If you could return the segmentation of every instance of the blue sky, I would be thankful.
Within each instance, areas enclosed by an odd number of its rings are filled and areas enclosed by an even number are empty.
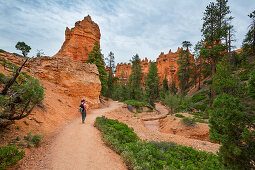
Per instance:
[[[181,46],[181,42],[185,40],[191,41],[193,45],[201,39],[201,32],[203,12],[211,0],[0,0],[0,48],[10,52],[18,52],[15,48],[15,44],[19,41],[23,41],[30,45],[32,49],[29,55],[31,56],[35,55],[37,49],[43,50],[46,55],[53,56],[60,48],[64,40],[65,27],[73,27],[75,22],[82,19],[89,14],[95,22],[99,25],[101,33],[101,46],[102,52],[106,57],[111,50],[115,54],[116,62],[128,62],[137,52],[142,59],[146,57],[154,61],[162,51],[166,53],[170,50],[176,51],[177,47]],[[247,31],[250,21],[247,15],[254,10],[255,4],[255,0],[230,0],[229,4],[232,12],[231,14],[234,18],[232,23],[236,32],[234,45],[239,49],[243,39]]]

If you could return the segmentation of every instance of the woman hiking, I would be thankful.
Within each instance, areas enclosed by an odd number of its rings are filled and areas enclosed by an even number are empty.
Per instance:
[[[82,100],[81,101],[81,105],[80,103],[79,111],[81,112],[82,116],[82,123],[84,123],[86,116],[86,106],[85,101],[87,100],[84,99]]]

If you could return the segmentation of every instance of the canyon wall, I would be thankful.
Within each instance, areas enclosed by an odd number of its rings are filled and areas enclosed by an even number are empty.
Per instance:
[[[165,54],[162,52],[156,60],[156,65],[157,65],[160,82],[161,83],[162,83],[164,78],[166,77],[169,83],[169,84],[173,81],[176,83],[178,83],[178,75],[177,77],[178,66],[177,62],[179,58],[179,53],[181,49],[182,48],[177,48],[179,49],[175,52],[172,52],[170,49],[169,53]],[[131,63],[118,63],[116,69],[115,76],[119,78],[120,80],[124,78],[127,81],[131,73]],[[144,79],[147,74],[149,71],[150,61],[146,58],[142,60],[141,59],[141,64],[142,68],[143,76],[142,82],[144,82]],[[192,62],[194,62],[194,59],[192,55]]]
[[[88,59],[88,55],[89,53],[93,48],[95,42],[98,42],[99,46],[100,44],[100,38],[101,36],[99,26],[93,21],[92,20],[90,16],[88,15],[81,21],[77,21],[74,28],[68,29],[70,28],[66,27],[65,34],[65,40],[61,48],[56,55],[57,56],[67,56],[75,60],[79,60],[84,62]]]

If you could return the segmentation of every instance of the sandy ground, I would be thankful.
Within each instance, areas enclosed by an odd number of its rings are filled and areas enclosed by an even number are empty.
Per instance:
[[[40,148],[42,149],[33,153],[28,159],[23,161],[22,165],[17,169],[39,169],[70,170],[79,170],[86,169],[90,170],[97,169],[117,169],[115,170],[127,169],[125,165],[121,160],[119,155],[103,144],[100,133],[93,125],[96,117],[100,116],[115,109],[120,107],[121,104],[115,102],[111,102],[109,107],[105,108],[97,109],[93,110],[88,114],[84,125],[81,122],[81,118],[76,119],[72,122],[64,127],[57,135],[52,141],[52,143],[48,142],[48,146]]]
[[[208,132],[209,130],[208,125],[197,123],[196,127],[185,127],[180,121],[177,117],[173,122],[173,116],[168,116],[164,120],[144,121],[140,118],[148,117],[152,117],[159,114],[155,113],[145,113],[135,114],[130,112],[125,108],[118,108],[111,112],[106,114],[105,116],[112,119],[116,119],[124,123],[133,128],[136,134],[142,139],[148,141],[165,141],[170,142],[168,141],[174,142],[180,145],[190,146],[197,150],[211,152],[216,153],[221,145],[213,143],[208,140]],[[159,111],[163,114],[168,113],[167,109],[163,106],[159,104],[155,105]]]
[[[118,120],[133,128],[135,132],[142,139],[148,141],[171,141],[181,145],[191,146],[196,149],[216,153],[218,150],[220,145],[211,142],[207,140],[202,140],[191,138],[187,136],[181,136],[186,133],[179,134],[165,133],[162,132],[162,122],[153,123],[153,121],[149,122],[153,125],[144,124],[141,117],[158,115],[158,113],[147,113],[135,114],[128,111],[127,108],[123,108],[123,104],[118,102],[109,102],[109,107],[102,108],[93,110],[88,113],[85,124],[81,124],[81,117],[75,119],[62,128],[53,133],[51,140],[44,141],[43,145],[37,149],[32,149],[31,154],[23,160],[17,169],[49,169],[60,170],[100,169],[127,169],[127,168],[118,155],[104,144],[101,138],[101,134],[93,125],[96,118],[97,117],[104,115],[109,118]],[[161,105],[157,105],[157,109],[161,110],[161,114],[167,113],[167,109]],[[169,121],[166,117],[165,122],[170,127],[173,122]],[[173,124],[173,126],[177,126],[179,124]]]

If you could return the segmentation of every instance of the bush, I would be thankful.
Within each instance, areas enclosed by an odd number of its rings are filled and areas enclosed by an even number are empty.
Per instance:
[[[99,129],[103,137],[103,141],[111,148],[116,152],[121,155],[122,160],[125,162],[129,169],[221,169],[221,165],[219,164],[217,156],[211,153],[197,151],[190,147],[182,146],[169,142],[150,142],[148,143],[139,139],[137,135],[134,132],[132,128],[130,128],[126,125],[115,120],[108,119],[104,117],[98,117],[95,122],[95,126]]]
[[[255,69],[251,72],[251,76],[248,82],[249,96],[253,99],[255,99]]]
[[[26,146],[29,147],[31,146],[38,147],[43,137],[43,136],[38,134],[32,135],[30,131],[27,135],[28,136],[24,136],[24,140],[26,141]]]
[[[128,105],[132,105],[134,107],[138,109],[140,107],[144,107],[148,104],[146,102],[134,100],[126,100],[124,103]]]
[[[8,146],[0,147],[0,169],[5,169],[14,165],[18,163],[18,161],[22,159],[25,155],[25,152],[23,151],[19,151],[17,146],[13,145],[12,146]]]
[[[205,91],[200,92],[198,93],[193,95],[191,99],[192,102],[196,103],[201,101],[205,99],[206,99],[206,93],[208,92]]]
[[[176,117],[180,118],[184,118],[185,116],[181,114],[175,114]]]
[[[185,125],[190,126],[195,126],[195,121],[194,120],[190,118],[184,117],[182,120]]]
[[[0,48],[0,52],[3,52],[1,53],[6,52],[5,50],[1,49]]]
[[[245,70],[244,70],[240,72],[239,72],[238,76],[239,75],[241,81],[245,81],[249,79],[249,75],[250,71],[247,69]]]

